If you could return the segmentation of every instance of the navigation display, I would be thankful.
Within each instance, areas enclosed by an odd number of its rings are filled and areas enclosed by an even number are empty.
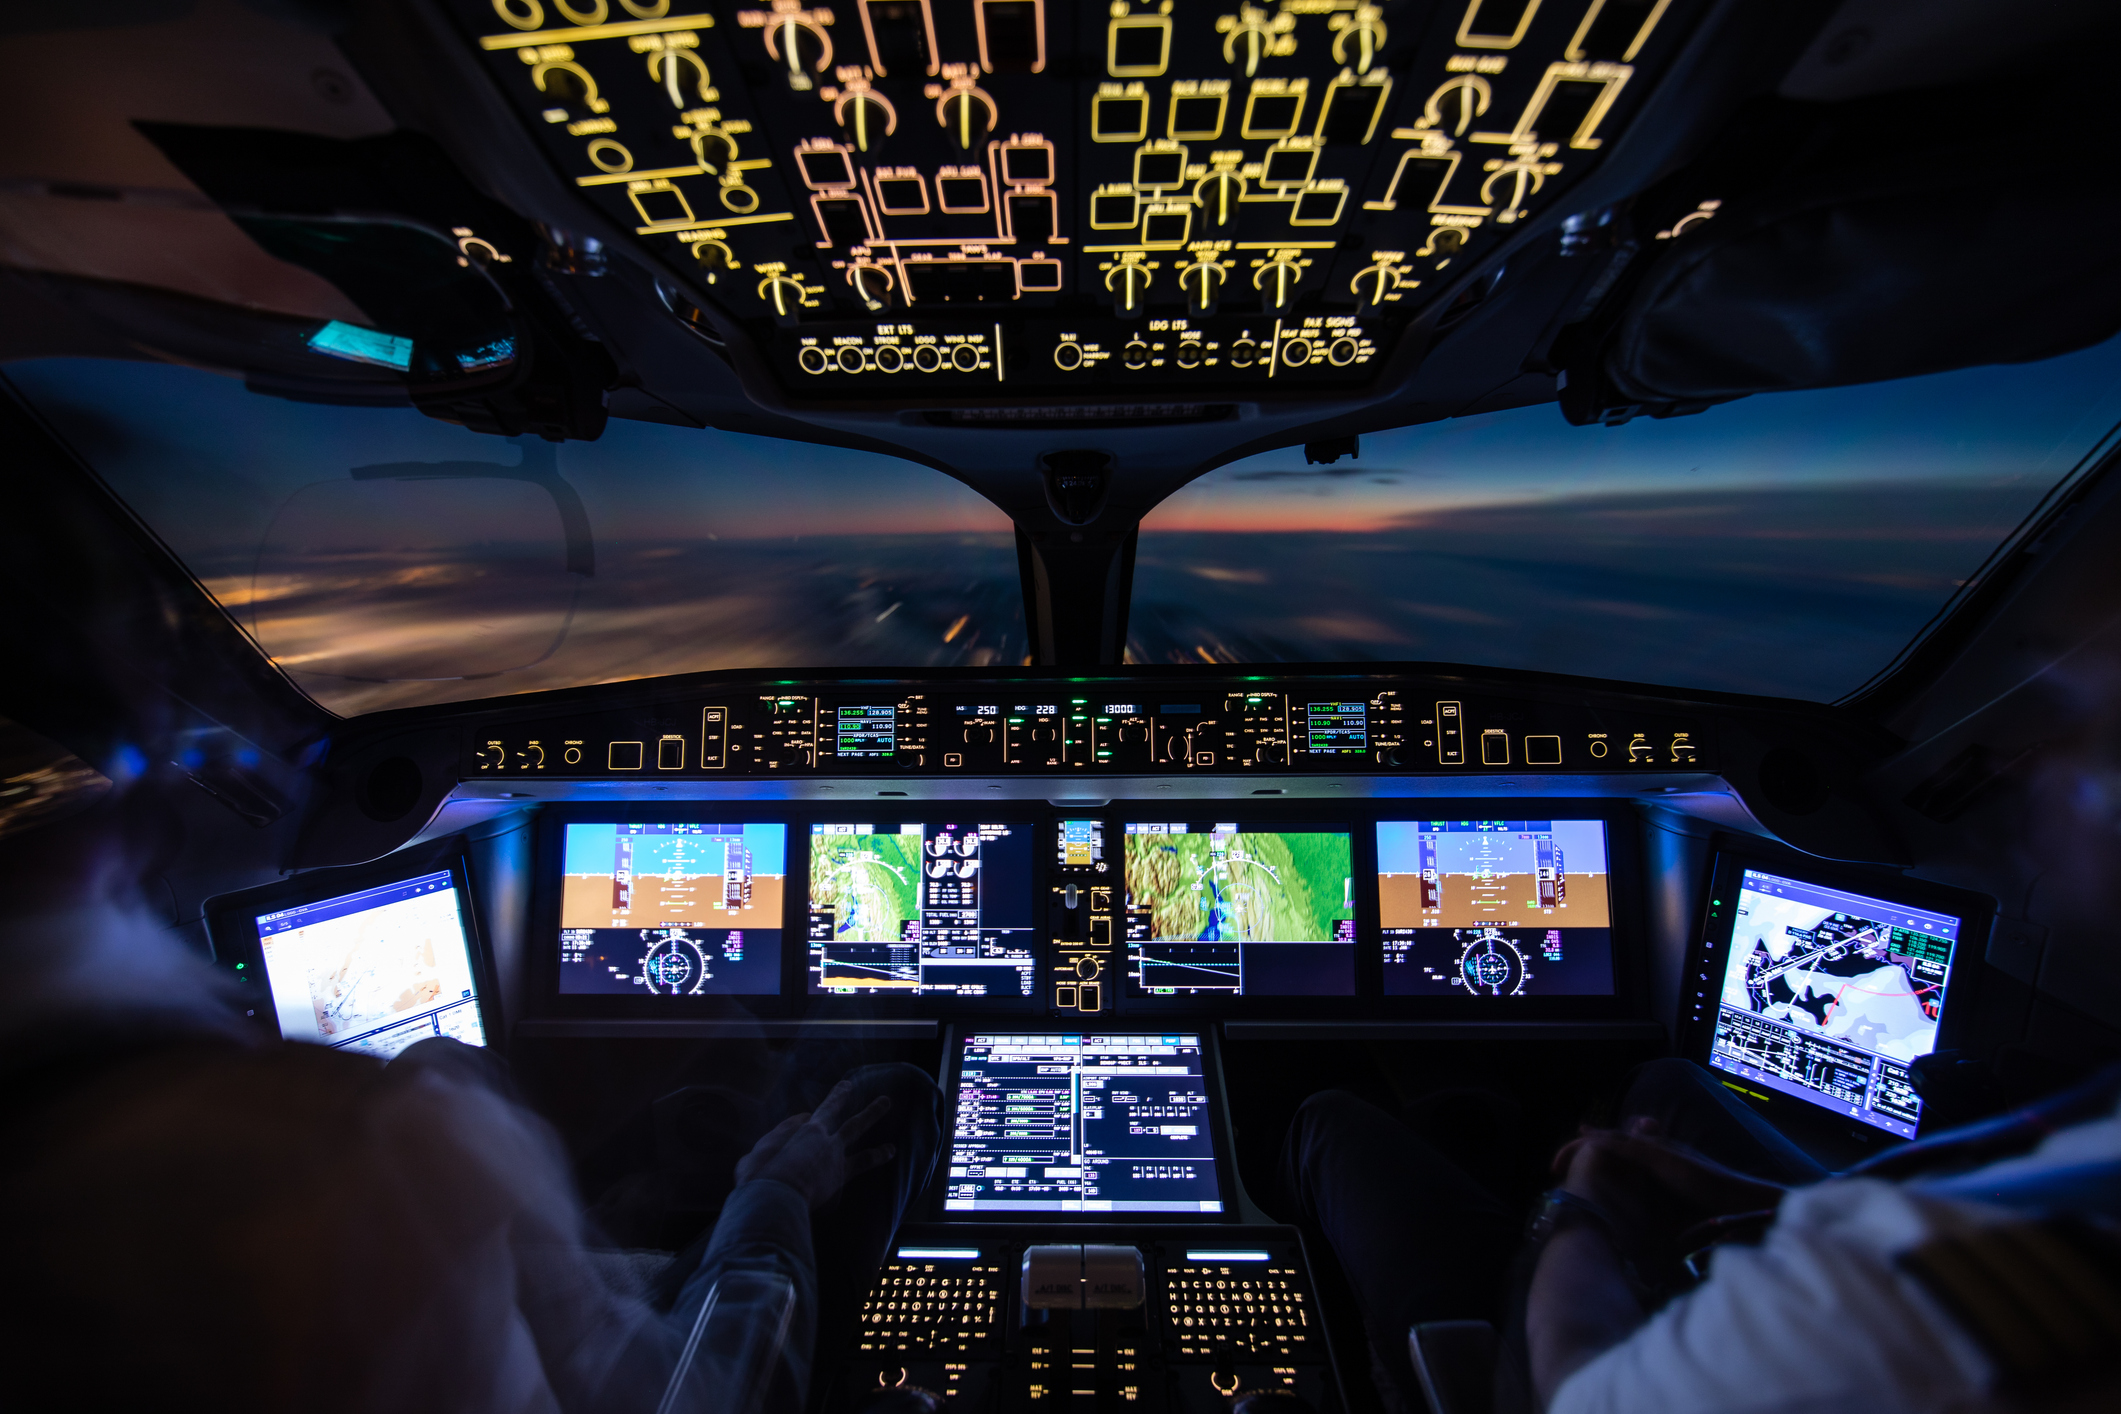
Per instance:
[[[780,824],[705,823],[569,822],[565,827],[558,991],[563,994],[681,996],[779,994],[787,828]]]
[[[1922,1104],[1913,1089],[1907,1065],[1934,1049],[1962,920],[1949,914],[1914,908],[1748,868],[1742,873],[1709,1065],[1758,1085],[1817,1104],[1898,1136],[1915,1137]]]
[[[983,998],[1030,1004],[1035,970],[1032,922],[1033,830],[1023,824],[964,822],[812,824],[808,893],[808,987],[811,994],[888,995]]]
[[[1600,820],[1379,821],[1377,831],[1384,993],[1403,996],[1610,996],[1614,990],[1606,826]]]
[[[1355,949],[1351,836],[1346,827],[1198,821],[1125,824],[1125,938],[1128,951],[1128,996],[1151,997],[1222,993],[1234,996],[1354,995]]]
[[[957,1106],[945,1202],[948,1211],[1222,1213],[1201,1037],[1197,1032],[1138,1035],[983,1033],[965,1037],[959,1059]]]
[[[467,930],[454,874],[446,870],[346,895],[258,915],[254,919],[281,1036],[387,1058],[420,1040],[443,1035],[475,1046],[486,1044]]]

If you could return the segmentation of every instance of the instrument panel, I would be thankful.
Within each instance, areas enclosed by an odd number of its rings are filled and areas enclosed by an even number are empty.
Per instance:
[[[455,0],[451,10],[495,85],[580,197],[689,282],[686,296],[745,326],[786,394],[816,399],[1058,395],[1126,386],[1254,391],[1367,385],[1380,373],[1409,322],[1581,178],[1622,134],[1693,17],[1683,0],[1121,0],[1077,7],[1040,0],[776,0],[754,5],[654,0]]]
[[[1463,684],[1364,679],[1300,683],[1263,679],[1182,684],[1069,681],[862,692],[860,684],[733,684],[635,709],[546,716],[516,713],[465,729],[461,773],[465,779],[644,780],[890,776],[914,771],[933,776],[1093,776],[1140,773],[1221,775],[1331,773],[1473,774],[1500,769],[1592,773],[1714,770],[1716,758],[1709,722],[1698,715],[1615,700],[1609,707],[1574,697],[1561,701],[1468,692]]]

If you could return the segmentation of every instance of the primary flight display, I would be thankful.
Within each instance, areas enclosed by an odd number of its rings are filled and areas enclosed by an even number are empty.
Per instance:
[[[558,991],[563,994],[685,996],[716,995],[773,995],[779,993],[787,828],[783,824],[679,822],[574,822],[565,826]]]
[[[1600,820],[1380,821],[1377,825],[1380,915],[1384,954],[1384,992],[1402,996],[1457,996],[1610,995],[1614,988],[1606,825]]]

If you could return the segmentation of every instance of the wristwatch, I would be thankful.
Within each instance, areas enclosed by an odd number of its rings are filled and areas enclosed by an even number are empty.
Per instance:
[[[1584,1225],[1596,1226],[1618,1247],[1618,1235],[1613,1221],[1601,1206],[1564,1188],[1558,1187],[1543,1193],[1528,1222],[1526,1236],[1534,1246],[1541,1246],[1566,1227]]]

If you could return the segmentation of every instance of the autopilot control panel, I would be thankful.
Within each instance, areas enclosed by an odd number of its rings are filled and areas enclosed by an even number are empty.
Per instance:
[[[879,399],[1092,391],[1119,385],[1176,390],[1364,386],[1381,371],[1411,317],[1455,289],[1454,280],[1584,178],[1628,127],[1701,6],[1679,0],[1119,0],[1099,5],[1003,0],[452,0],[461,40],[580,199],[684,279],[688,297],[749,330],[782,388],[797,397]]]

